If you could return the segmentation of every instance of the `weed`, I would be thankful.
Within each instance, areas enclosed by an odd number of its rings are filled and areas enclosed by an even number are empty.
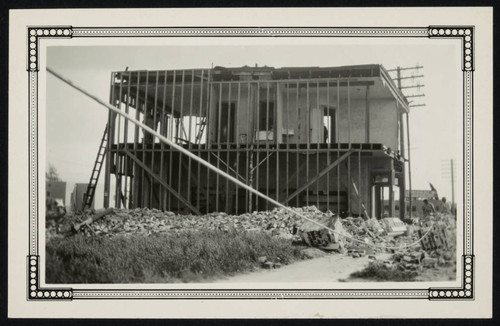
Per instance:
[[[418,273],[415,271],[404,271],[397,269],[393,267],[388,267],[383,264],[376,262],[371,262],[365,269],[355,272],[350,275],[351,278],[361,278],[374,280],[379,281],[392,281],[396,282],[409,281],[414,281]]]
[[[301,246],[292,246],[290,241],[274,237],[262,232],[241,232],[234,230],[230,231],[187,231],[175,234],[154,234],[148,237],[140,236],[86,237],[79,235],[69,238],[54,238],[47,242],[46,249],[46,283],[161,283],[206,281],[224,275],[232,275],[239,272],[251,270],[258,265],[258,257],[267,256],[268,260],[287,264],[303,258]]]

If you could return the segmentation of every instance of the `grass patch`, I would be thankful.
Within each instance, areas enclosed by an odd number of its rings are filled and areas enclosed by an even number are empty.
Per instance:
[[[416,271],[403,271],[395,268],[384,266],[386,265],[375,262],[371,262],[365,269],[355,272],[350,275],[351,278],[360,278],[373,280],[378,281],[390,281],[399,282],[410,281],[414,281],[418,274]]]
[[[236,273],[250,270],[259,265],[258,257],[267,256],[268,260],[285,264],[301,259],[305,259],[300,246],[292,246],[291,241],[272,237],[266,233],[227,231],[193,231],[180,234],[159,234],[148,236],[87,237],[79,235],[68,238],[54,238],[46,243],[46,283],[157,283],[194,282],[208,280],[224,275],[232,275]]]

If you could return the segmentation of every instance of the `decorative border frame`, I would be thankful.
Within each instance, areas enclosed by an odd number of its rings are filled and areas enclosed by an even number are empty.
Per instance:
[[[143,27],[119,28],[56,26],[27,26],[27,62],[26,67],[29,77],[29,211],[29,252],[27,258],[27,300],[122,299],[356,299],[417,299],[440,300],[474,300],[473,212],[473,114],[474,26],[387,27],[203,27]],[[332,290],[310,289],[206,289],[182,289],[178,290],[160,289],[102,289],[44,288],[40,287],[39,254],[38,167],[38,88],[39,52],[40,42],[48,38],[75,38],[78,37],[388,37],[453,38],[461,42],[462,48],[464,141],[463,172],[464,183],[463,194],[463,250],[462,261],[463,273],[461,288],[394,289],[346,289]]]

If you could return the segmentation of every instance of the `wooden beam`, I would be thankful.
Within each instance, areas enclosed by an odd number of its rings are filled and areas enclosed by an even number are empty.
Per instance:
[[[339,158],[320,172],[313,178],[306,183],[289,196],[285,200],[280,203],[285,204],[301,192],[317,181],[335,167],[343,161],[348,157],[349,157],[353,150],[350,150],[344,154]]]
[[[365,141],[366,143],[370,143],[370,112],[369,99],[368,101],[369,95],[369,86],[366,87],[365,104],[365,136],[366,134]]]
[[[381,196],[382,191],[381,190],[381,186],[377,185],[375,187],[375,215],[376,219],[381,219],[383,214],[382,215],[383,207],[383,202]]]
[[[399,114],[400,134],[400,153],[403,158],[402,167],[402,172],[399,176],[399,199],[400,219],[404,219],[406,212],[406,196],[405,192],[406,186],[406,182],[405,178],[406,174],[406,164],[404,160],[405,156],[404,130],[404,126],[403,113]]]
[[[365,213],[366,219],[364,220],[368,220],[370,219],[370,215],[369,215],[367,210],[365,206],[360,193],[357,187],[353,178],[351,178],[351,183],[357,197],[359,203],[362,208],[364,215]]]
[[[195,207],[179,193],[176,191],[169,185],[163,180],[161,179],[151,170],[130,152],[126,149],[123,149],[123,152],[126,154],[145,171],[153,178],[158,182],[172,194],[180,201],[187,206],[195,213],[201,216],[201,212]]]
[[[390,217],[394,217],[395,215],[395,209],[394,190],[394,162],[395,161],[391,160],[391,167],[389,179],[390,183],[389,184],[389,211]]]

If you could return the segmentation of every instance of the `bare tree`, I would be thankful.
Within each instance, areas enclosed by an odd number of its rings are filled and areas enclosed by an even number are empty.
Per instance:
[[[48,168],[46,172],[46,182],[50,182],[61,181],[61,180],[59,177],[57,170],[53,164],[49,163]]]

